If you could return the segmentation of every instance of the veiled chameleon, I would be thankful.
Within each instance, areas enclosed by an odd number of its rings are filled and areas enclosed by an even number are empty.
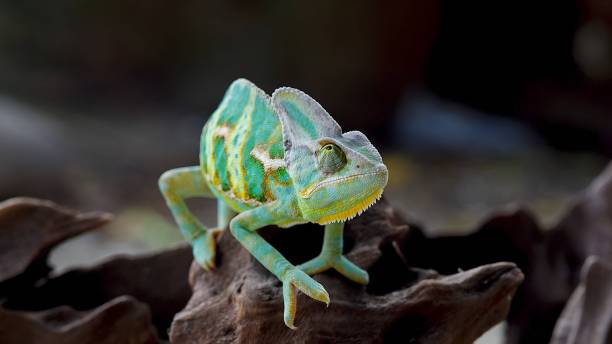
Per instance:
[[[277,89],[270,97],[246,79],[238,79],[231,84],[219,106],[204,126],[201,137],[199,166],[179,168],[165,172],[159,179],[160,189],[184,237],[192,246],[195,259],[205,270],[215,267],[216,235],[229,224],[231,233],[251,254],[283,283],[284,307],[284,321],[288,327],[294,328],[297,289],[319,301],[329,304],[329,296],[324,287],[309,276],[333,268],[351,280],[361,284],[368,284],[368,274],[343,256],[343,226],[345,221],[359,214],[379,199],[387,182],[388,172],[379,153],[362,133],[355,131],[344,133],[334,119],[313,99],[301,91],[286,87]],[[312,222],[325,225],[324,242],[320,256],[295,267],[257,233],[258,229],[268,225],[287,227],[304,222]],[[187,208],[184,200],[191,197],[215,197],[218,201],[218,214],[217,227],[208,229],[199,222]]]

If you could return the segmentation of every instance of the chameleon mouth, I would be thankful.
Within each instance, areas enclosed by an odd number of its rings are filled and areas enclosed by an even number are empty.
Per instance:
[[[351,180],[353,179],[370,175],[374,175],[384,173],[381,171],[375,171],[373,172],[369,172],[351,175],[349,176],[335,178],[330,180],[326,180],[318,183],[313,186],[308,188],[301,193],[302,198],[309,198],[318,190],[323,187],[340,182],[345,181]]]
[[[318,223],[324,225],[331,223],[338,222],[344,222],[350,220],[355,217],[359,215],[376,203],[381,197],[383,192],[383,187],[370,195],[349,209],[332,215],[325,216],[319,219]]]

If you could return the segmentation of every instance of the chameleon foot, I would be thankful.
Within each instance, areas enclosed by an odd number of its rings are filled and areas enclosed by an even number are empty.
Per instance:
[[[215,268],[216,246],[216,240],[219,235],[223,231],[215,228],[214,229],[210,229],[195,237],[191,242],[193,254],[195,260],[204,270],[208,271]]]
[[[367,272],[356,265],[343,256],[341,255],[336,255],[320,254],[319,256],[298,266],[305,274],[312,275],[333,268],[349,279],[357,283],[364,285],[368,284],[369,280],[369,276]]]
[[[297,290],[301,291],[305,294],[314,299],[325,303],[329,306],[329,295],[322,285],[317,282],[301,270],[295,268],[287,274],[283,281],[284,316],[284,321],[287,326],[292,329],[296,329],[294,323],[297,305]]]

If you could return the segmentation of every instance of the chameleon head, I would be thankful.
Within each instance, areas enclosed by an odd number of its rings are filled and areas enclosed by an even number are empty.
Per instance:
[[[361,213],[380,198],[388,179],[388,172],[377,150],[361,132],[355,131],[344,133],[332,117],[313,99],[301,91],[291,88],[280,88],[273,93],[272,102],[282,124],[285,149],[284,159],[296,193],[297,202],[303,218],[309,221],[322,224],[345,221]]]

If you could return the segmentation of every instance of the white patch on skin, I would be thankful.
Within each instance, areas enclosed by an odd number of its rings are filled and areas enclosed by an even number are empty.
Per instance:
[[[233,200],[241,202],[247,205],[255,207],[263,205],[263,203],[258,201],[259,200],[251,199],[243,199],[235,195],[233,191],[231,189],[227,191],[222,191],[226,197],[227,197]]]
[[[254,199],[244,199],[240,197],[239,197],[234,193],[232,189],[225,191],[221,189],[214,186],[211,179],[207,174],[205,177],[209,185],[219,192],[219,193],[232,200],[238,202],[245,204],[249,206],[256,207],[263,205],[264,203]]]
[[[257,145],[250,153],[250,155],[257,160],[263,165],[265,172],[269,172],[277,169],[286,167],[284,159],[271,159],[269,153],[267,149],[261,145]]]
[[[230,128],[227,126],[224,125],[222,126],[217,127],[213,133],[213,137],[222,137],[226,140],[227,140],[230,132]]]

